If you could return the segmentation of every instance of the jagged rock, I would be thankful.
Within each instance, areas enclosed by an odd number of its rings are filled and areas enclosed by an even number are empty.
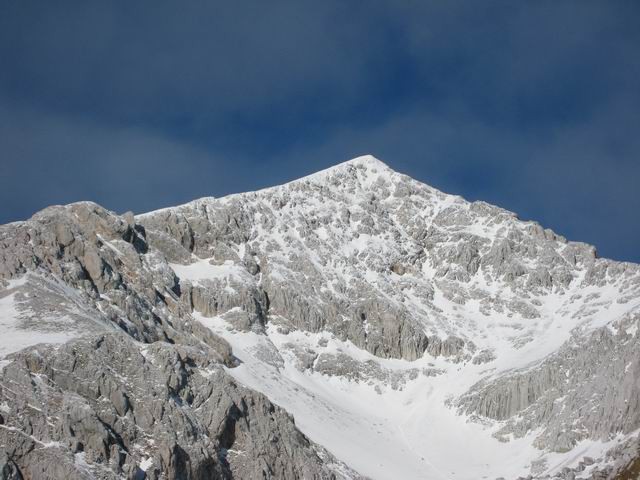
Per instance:
[[[293,478],[337,478],[338,474],[332,470],[331,456],[325,453],[323,462],[316,453],[321,447],[312,444],[295,427],[292,418],[261,395],[238,386],[222,369],[218,352],[160,342],[150,345],[136,343],[123,334],[116,333],[75,341],[57,349],[45,346],[14,355],[3,372],[0,396],[10,400],[11,409],[7,416],[6,427],[0,431],[0,440],[12,457],[4,453],[3,468],[8,472],[21,472],[27,478],[40,478],[43,453],[49,457],[48,478],[62,478],[63,471],[72,478],[84,478],[87,469],[95,476],[114,478],[121,475],[134,479],[149,458],[151,466],[146,466],[146,478]],[[252,452],[247,456],[237,457],[232,452]],[[77,461],[78,455],[82,456],[84,466]]]
[[[465,343],[463,339],[454,336],[450,336],[443,340],[436,337],[429,338],[429,344],[427,350],[432,356],[443,356],[447,357],[459,355],[463,350]]]
[[[472,362],[475,364],[482,364],[490,362],[496,359],[496,357],[493,351],[485,349],[480,351],[473,357]]]
[[[394,390],[402,389],[409,380],[415,380],[419,375],[432,376],[436,376],[442,373],[436,369],[427,369],[421,370],[417,368],[401,371],[395,371],[383,368],[375,362],[371,361],[360,362],[345,354],[333,354],[323,353],[319,354],[315,353],[312,358],[313,360],[311,364],[305,364],[306,368],[311,368],[315,371],[325,375],[344,377],[357,382],[364,382],[370,384],[378,383],[387,385]]]
[[[616,335],[606,327],[598,329],[586,337],[577,337],[534,368],[529,368],[478,384],[459,401],[459,406],[468,412],[507,422],[498,432],[498,436],[513,433],[520,437],[532,428],[544,427],[536,441],[537,446],[561,452],[569,451],[582,439],[593,438],[605,441],[619,433],[625,434],[640,428],[640,359],[640,336],[627,334],[625,329],[639,321],[640,317],[632,317],[619,325]],[[585,464],[591,460],[587,456]]]

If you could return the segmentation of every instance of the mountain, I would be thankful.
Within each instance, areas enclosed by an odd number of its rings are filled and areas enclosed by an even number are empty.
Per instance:
[[[219,198],[203,198],[180,206],[138,215],[117,215],[89,202],[47,208],[26,221],[0,226],[0,470],[5,478],[94,478],[171,479],[238,478],[398,479],[637,478],[640,471],[640,266],[598,258],[594,247],[571,241],[501,208],[443,193],[395,171],[369,155],[277,187]]]

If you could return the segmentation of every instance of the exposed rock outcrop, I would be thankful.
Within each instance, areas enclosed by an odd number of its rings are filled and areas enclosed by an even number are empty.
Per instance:
[[[538,365],[481,382],[459,400],[458,404],[464,411],[505,422],[504,426],[495,434],[500,437],[512,434],[518,437],[538,428],[542,429],[535,442],[541,448],[562,452],[570,450],[580,441],[587,438],[608,441],[619,434],[628,434],[640,428],[640,336],[637,329],[640,317],[634,316],[617,323],[615,333],[608,327],[599,328],[585,337],[577,337]]]
[[[79,478],[181,479],[230,478],[327,479],[342,478],[338,470],[348,471],[318,446],[313,444],[297,430],[291,417],[263,396],[237,385],[224,371],[220,354],[214,350],[159,342],[149,345],[138,343],[119,332],[75,341],[58,348],[45,346],[13,355],[1,376],[0,397],[6,406],[0,431],[3,478]]]

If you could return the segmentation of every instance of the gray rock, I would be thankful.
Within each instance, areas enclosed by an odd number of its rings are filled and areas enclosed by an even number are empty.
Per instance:
[[[7,478],[46,478],[139,478],[141,467],[146,459],[151,459],[152,466],[146,469],[146,479],[208,478],[338,478],[340,468],[345,473],[350,471],[298,431],[291,417],[263,396],[237,385],[221,368],[220,353],[209,348],[174,345],[162,342],[146,345],[135,342],[125,335],[118,333],[82,339],[57,348],[43,346],[14,355],[2,374],[0,396],[10,401],[11,409],[0,432],[0,441],[6,451],[0,459]]]
[[[541,448],[562,452],[570,450],[581,440],[591,438],[607,441],[617,434],[627,434],[640,428],[640,336],[626,334],[626,328],[640,319],[636,316],[619,325],[618,333],[613,334],[608,327],[601,328],[586,337],[577,337],[538,365],[482,382],[461,398],[458,404],[464,411],[506,422],[496,435],[500,436],[513,433],[518,437],[535,428],[543,428],[535,443]],[[592,460],[585,458],[585,464]]]

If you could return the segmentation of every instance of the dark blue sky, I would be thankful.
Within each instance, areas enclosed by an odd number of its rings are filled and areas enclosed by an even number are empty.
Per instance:
[[[0,0],[0,223],[26,218],[49,204],[91,199],[115,211],[144,211],[185,202],[198,197],[251,190],[287,181],[368,152],[397,169],[447,192],[492,202],[551,228],[569,238],[595,244],[602,256],[640,262],[640,2],[631,1],[366,1],[141,2]]]

